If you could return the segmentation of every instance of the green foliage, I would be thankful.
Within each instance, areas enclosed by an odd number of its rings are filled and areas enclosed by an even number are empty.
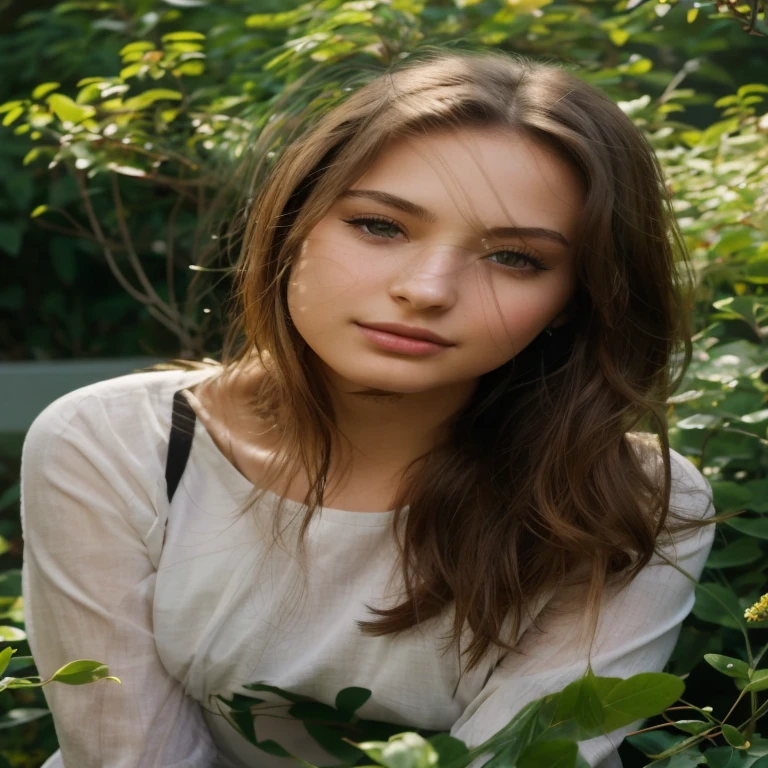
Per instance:
[[[768,766],[768,743],[755,733],[765,710],[766,674],[759,667],[768,630],[743,616],[768,583],[768,351],[768,243],[768,116],[763,72],[768,71],[765,16],[756,4],[642,0],[571,2],[567,0],[368,0],[291,3],[263,0],[216,4],[205,0],[81,0],[23,13],[0,44],[0,64],[9,76],[0,85],[0,255],[7,278],[0,290],[0,330],[7,359],[152,353],[200,356],[217,352],[227,283],[218,279],[229,254],[217,245],[218,223],[250,195],[250,178],[235,169],[273,161],[291,137],[357,85],[425,45],[491,47],[563,63],[611,96],[646,134],[662,163],[697,279],[693,359],[668,409],[671,445],[695,463],[712,483],[718,512],[738,515],[723,523],[666,677],[647,678],[660,683],[653,700],[632,692],[632,682],[587,676],[555,696],[528,706],[505,730],[496,765],[575,765],[574,738],[667,711],[657,729],[630,736],[629,743],[662,766],[725,765]],[[317,741],[343,761],[363,754],[383,765],[463,765],[469,750],[445,734],[398,734],[392,725],[355,720],[367,689],[346,689],[332,707],[284,693]],[[19,577],[18,487],[12,462],[1,461],[7,488],[0,502],[0,643],[16,643],[21,655],[0,651],[12,676],[34,666],[24,636]],[[29,754],[37,767],[56,746],[36,677],[37,683],[12,685],[0,695],[0,725],[19,739],[0,758]],[[248,739],[257,744],[251,697],[234,697],[231,718]],[[58,682],[107,677],[104,666],[80,660]],[[709,702],[669,707],[681,694],[681,677],[686,677],[687,697]],[[257,745],[272,754],[284,754],[282,746],[264,740]],[[348,726],[370,727],[368,741]],[[260,140],[267,125],[274,129],[268,144]],[[682,709],[694,719],[668,717]]]
[[[289,716],[302,721],[306,729],[321,747],[340,761],[340,767],[360,765],[360,750],[376,764],[392,768],[465,768],[481,755],[493,755],[486,765],[513,768],[539,768],[543,765],[565,768],[582,768],[588,764],[578,755],[578,742],[609,733],[665,711],[694,710],[703,717],[697,720],[667,718],[667,724],[688,736],[662,741],[636,738],[635,744],[651,757],[670,765],[696,765],[701,754],[695,747],[700,743],[721,737],[726,747],[747,752],[753,745],[745,735],[744,726],[736,727],[714,717],[710,708],[699,709],[690,705],[671,707],[683,694],[684,684],[677,676],[661,673],[643,673],[627,679],[597,677],[589,668],[585,675],[558,692],[529,703],[503,728],[483,743],[471,749],[450,734],[425,731],[401,731],[404,726],[359,718],[354,713],[372,694],[365,688],[350,688],[339,692],[335,708],[269,685],[259,683],[243,686],[252,691],[267,690],[293,703],[288,712]],[[231,698],[214,697],[228,706],[218,710],[248,742],[273,755],[291,757],[309,768],[316,768],[270,740],[259,741],[256,731],[262,699],[235,693]],[[739,667],[745,678],[768,688],[768,670]],[[734,676],[728,660],[723,657],[709,659],[714,667],[730,677]],[[351,708],[342,710],[338,703],[344,698],[355,702]],[[753,736],[757,749],[761,749],[760,736]],[[652,730],[637,734],[646,737]]]

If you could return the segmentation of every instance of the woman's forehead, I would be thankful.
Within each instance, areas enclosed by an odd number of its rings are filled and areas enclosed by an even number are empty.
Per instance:
[[[465,129],[458,131],[433,133],[422,136],[399,137],[386,143],[366,171],[341,197],[351,197],[356,190],[381,192],[408,201],[421,212],[416,217],[429,221],[445,221],[473,214],[486,230],[507,226],[546,227],[563,231],[566,239],[572,240],[583,203],[582,183],[578,173],[549,147],[519,132],[495,129]]]

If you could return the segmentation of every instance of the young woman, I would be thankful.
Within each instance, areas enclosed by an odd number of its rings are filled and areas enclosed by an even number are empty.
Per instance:
[[[24,597],[30,646],[43,677],[74,658],[100,659],[123,681],[45,688],[61,747],[46,765],[72,768],[293,766],[247,743],[218,712],[216,695],[249,694],[242,685],[258,681],[332,705],[339,690],[354,685],[372,690],[360,717],[452,733],[472,747],[488,739],[528,703],[580,677],[590,661],[596,674],[623,677],[664,668],[694,599],[693,584],[673,563],[698,579],[712,543],[712,491],[695,466],[668,446],[664,405],[689,357],[684,250],[656,158],[635,125],[609,99],[562,69],[498,54],[440,53],[414,58],[355,91],[290,144],[270,171],[252,208],[237,276],[241,313],[233,324],[234,347],[220,365],[131,375],[80,389],[49,406],[30,428],[23,455]],[[319,766],[334,764],[277,696],[261,693],[254,711],[256,734]],[[624,730],[579,745],[590,766],[616,766]]]

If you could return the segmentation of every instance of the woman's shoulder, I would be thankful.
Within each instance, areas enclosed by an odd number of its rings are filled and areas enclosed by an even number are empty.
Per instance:
[[[170,369],[141,371],[87,385],[68,393],[49,404],[34,420],[25,437],[24,450],[27,455],[43,450],[49,452],[50,443],[66,436],[70,442],[99,444],[107,450],[113,447],[118,450],[138,449],[138,444],[154,440],[156,435],[165,435],[170,426],[173,392],[189,386],[214,374],[219,368],[212,365],[205,368],[192,369]]]
[[[670,472],[671,476],[670,509],[682,517],[705,518],[714,514],[712,489],[710,483],[692,461],[674,449],[670,448]],[[630,445],[636,450],[647,470],[658,478],[663,468],[661,442],[656,434],[641,432],[629,432],[626,436]]]

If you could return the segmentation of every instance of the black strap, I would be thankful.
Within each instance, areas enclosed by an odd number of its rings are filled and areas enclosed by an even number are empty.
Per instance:
[[[194,435],[196,415],[189,403],[180,390],[174,394],[171,427],[165,472],[168,500],[171,501],[183,474],[190,452]]]

